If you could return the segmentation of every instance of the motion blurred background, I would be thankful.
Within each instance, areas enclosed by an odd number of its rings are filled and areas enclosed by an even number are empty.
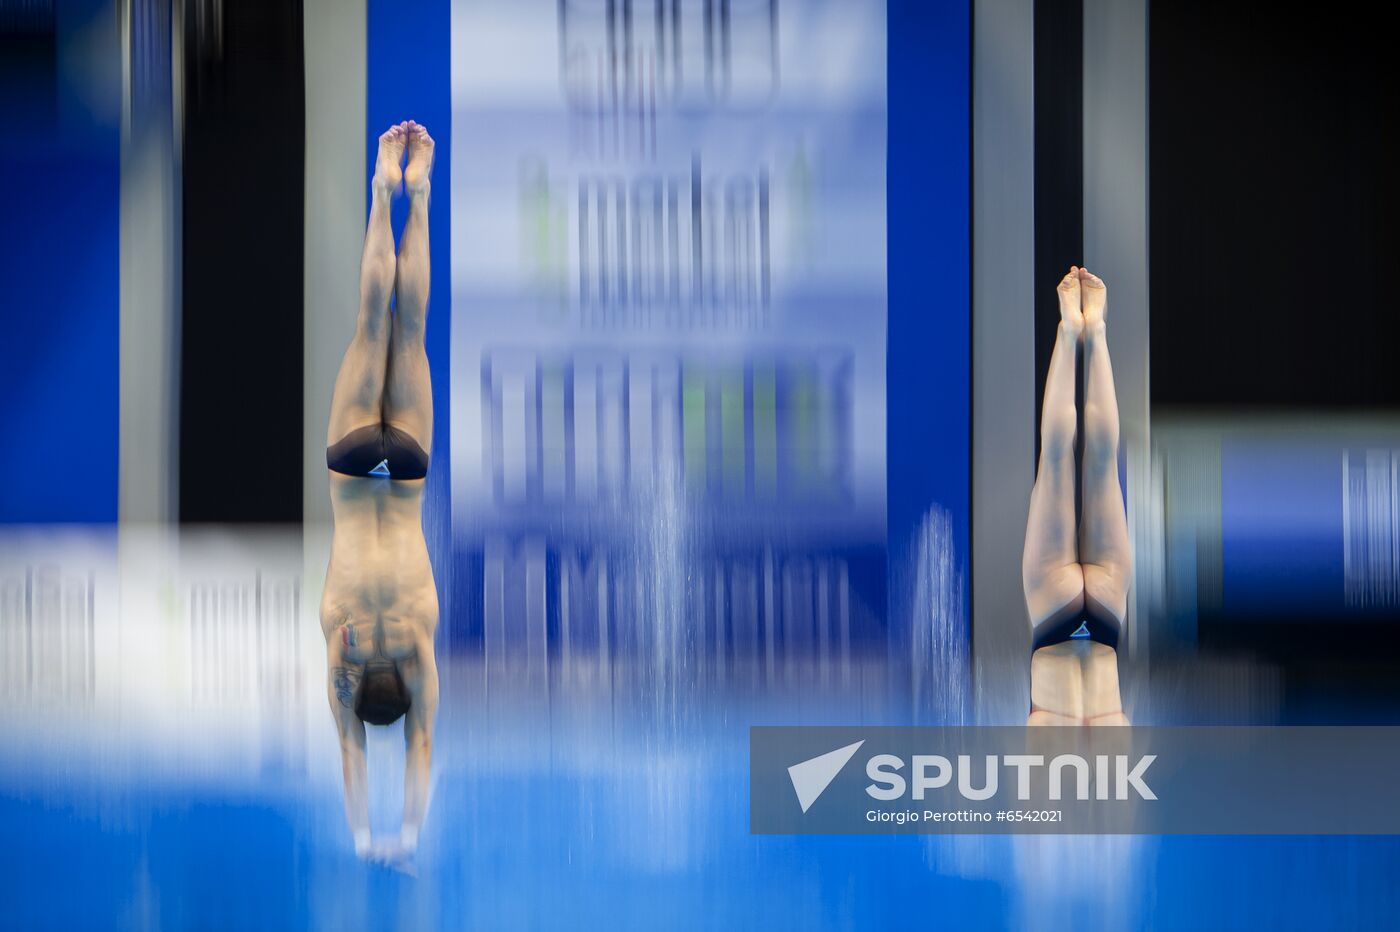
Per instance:
[[[1363,922],[1391,912],[1398,845],[1353,839],[753,839],[746,834],[746,725],[782,722],[1019,722],[1026,713],[1029,640],[1019,570],[1044,374],[1058,316],[1052,285],[1073,262],[1106,278],[1136,576],[1120,660],[1127,713],[1139,723],[1395,722],[1400,690],[1400,381],[1394,376],[1397,120],[1384,30],[1362,10],[1328,17],[1236,3],[810,0],[300,0],[2,0],[0,7],[0,176],[9,180],[1,255],[0,415],[15,442],[0,491],[0,803],[5,835],[35,848],[0,889],[26,890],[21,926],[556,924],[832,926],[912,923],[930,898],[961,919],[1005,926],[1146,925]],[[436,136],[429,343],[437,420],[424,523],[440,592],[445,693],[434,807],[417,880],[356,867],[343,826],[316,611],[330,536],[323,446],[333,378],[351,330],[375,136],[410,117]],[[372,773],[378,824],[398,805],[390,762]],[[239,897],[204,876],[214,864],[254,893]],[[75,900],[72,861],[103,878]],[[353,895],[334,887],[343,870],[361,871]]]

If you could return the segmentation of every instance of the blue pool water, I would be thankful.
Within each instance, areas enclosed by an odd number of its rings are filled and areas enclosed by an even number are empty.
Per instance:
[[[100,764],[8,769],[0,811],[8,854],[1,884],[11,928],[524,928],[740,928],[809,929],[959,927],[1024,929],[1379,928],[1395,922],[1400,842],[1390,838],[1228,837],[762,837],[747,834],[747,724],[807,718],[738,706],[713,710],[704,725],[656,742],[620,740],[606,721],[561,726],[548,715],[502,722],[500,732],[457,726],[442,733],[433,807],[413,876],[356,860],[341,819],[338,786],[274,767],[250,780],[157,775],[128,760],[116,778]]]
[[[935,628],[912,648],[923,672],[911,678],[882,650],[855,649],[819,660],[699,665],[621,639],[604,655],[495,658],[468,650],[443,651],[443,707],[436,740],[432,805],[412,872],[357,860],[342,813],[339,762],[325,696],[323,648],[313,618],[326,551],[312,535],[191,536],[169,543],[126,534],[121,540],[77,534],[43,544],[0,540],[0,826],[4,826],[3,929],[554,929],[845,929],[890,928],[1127,929],[1379,928],[1397,924],[1400,840],[1383,837],[758,837],[748,834],[748,727],[757,724],[895,724],[928,721],[933,705],[955,705],[967,682],[936,672],[951,659]],[[371,817],[378,834],[392,832],[402,797],[400,739],[386,728],[370,736]],[[40,622],[44,637],[17,641],[17,620]]]

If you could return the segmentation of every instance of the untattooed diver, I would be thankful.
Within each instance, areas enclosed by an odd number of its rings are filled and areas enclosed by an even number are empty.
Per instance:
[[[1023,586],[1033,632],[1030,724],[1129,724],[1123,712],[1118,680],[1116,647],[1125,616],[1132,571],[1132,559],[1118,470],[1119,417],[1105,328],[1106,289],[1102,279],[1073,266],[1058,287],[1061,319],[1046,379],[1041,424],[1041,456],[1031,497],[1023,560]],[[1082,341],[1086,376],[1082,467],[1075,469],[1076,424],[1075,389],[1076,346]],[[1081,483],[1082,505],[1078,521],[1075,512],[1075,476]]]
[[[432,397],[424,331],[430,279],[428,229],[429,180],[435,144],[424,127],[408,120],[381,134],[371,190],[372,199],[361,264],[357,326],[336,379],[327,435],[327,461],[335,529],[320,615],[327,646],[329,703],[338,729],[342,756],[346,813],[358,856],[372,855],[368,810],[365,724],[388,725],[403,717],[406,750],[403,818],[396,857],[413,855],[428,803],[431,746],[439,690],[433,643],[439,608],[421,521],[422,500],[432,435]],[[411,204],[396,258],[390,222],[390,203],[402,183]]]

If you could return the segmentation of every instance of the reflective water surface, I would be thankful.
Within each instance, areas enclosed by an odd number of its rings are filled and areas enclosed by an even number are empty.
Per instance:
[[[9,529],[0,543],[0,817],[5,832],[5,928],[854,928],[968,925],[979,928],[1281,928],[1378,926],[1394,916],[1400,842],[1384,838],[918,837],[765,837],[748,835],[747,726],[786,723],[900,723],[931,720],[966,685],[928,668],[951,653],[934,628],[915,638],[920,675],[906,676],[885,650],[856,645],[774,662],[676,640],[664,630],[644,642],[615,638],[606,650],[551,650],[542,668],[527,653],[459,648],[445,655],[432,806],[415,865],[398,871],[357,861],[343,819],[338,755],[325,697],[323,644],[315,615],[328,539],[322,530]],[[375,729],[370,741],[372,816],[377,831],[392,831],[401,801],[401,742],[391,729]],[[664,620],[672,594],[655,591],[653,610]],[[938,548],[937,520],[927,528],[927,550]]]

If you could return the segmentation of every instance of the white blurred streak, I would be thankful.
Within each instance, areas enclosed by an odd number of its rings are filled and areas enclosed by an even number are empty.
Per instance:
[[[1064,928],[1067,914],[1083,918],[1074,928],[1088,930],[1101,929],[1107,932],[1133,927],[1143,906],[1138,881],[1158,842],[1154,837],[1127,835],[1042,835],[1026,834],[1010,836],[1019,920],[1017,927],[1029,931]]]
[[[6,560],[0,571],[0,694],[7,703],[29,709],[36,705],[53,704],[83,712],[94,706],[96,686],[95,657],[95,573],[71,570],[51,561],[42,559],[23,562]]]
[[[918,721],[939,724],[965,724],[969,707],[971,683],[963,576],[963,558],[957,553],[951,515],[936,505],[923,516],[913,550],[916,562],[912,576],[914,587],[910,639],[910,668],[913,708]]]
[[[308,677],[323,683],[323,657],[304,648],[300,534],[295,531],[172,530],[148,524],[120,528],[10,528],[0,539],[0,633],[5,651],[5,696],[12,714],[3,723],[7,749],[18,760],[97,758],[107,767],[230,777],[305,767]]]
[[[1400,449],[1344,449],[1342,453],[1343,537],[1345,603],[1348,607],[1367,608],[1393,607],[1400,604]]]

